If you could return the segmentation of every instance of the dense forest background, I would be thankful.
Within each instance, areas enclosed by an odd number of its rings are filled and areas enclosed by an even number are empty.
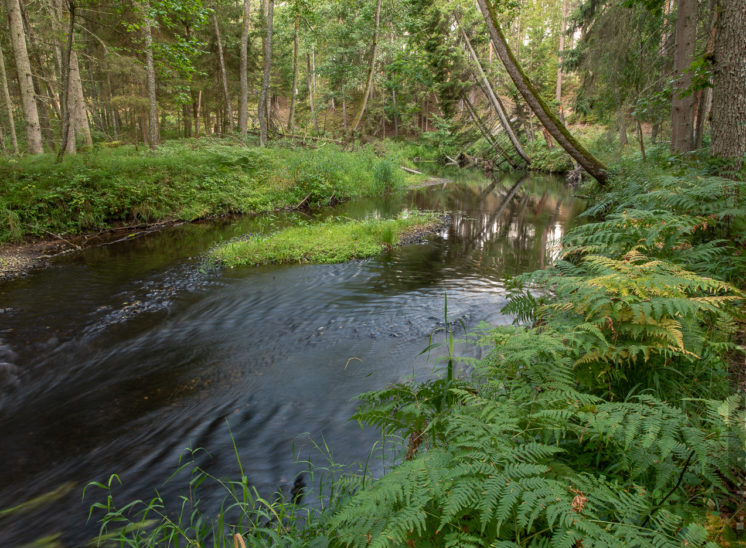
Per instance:
[[[2,32],[0,144],[5,152],[63,151],[68,154],[97,143],[148,143],[152,148],[164,139],[258,135],[262,141],[283,134],[339,138],[350,133],[362,138],[421,137],[424,133],[453,150],[462,129],[477,135],[474,140],[462,135],[460,145],[469,145],[482,135],[498,160],[514,165],[530,159],[519,142],[543,137],[551,149],[554,140],[530,103],[526,103],[487,30],[487,3],[456,0],[363,0],[215,1],[183,0],[124,2],[104,0],[5,0],[3,7],[8,32]],[[498,2],[492,11],[518,65],[544,103],[571,127],[603,124],[623,147],[632,140],[644,151],[644,142],[670,141],[674,152],[687,153],[711,144],[715,156],[740,159],[746,148],[744,117],[743,7],[738,0],[546,0]]]

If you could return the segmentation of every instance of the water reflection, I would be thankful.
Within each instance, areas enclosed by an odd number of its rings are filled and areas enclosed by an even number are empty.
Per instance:
[[[27,513],[0,518],[0,536],[8,546],[35,540],[39,531],[61,532],[64,545],[79,545],[95,534],[95,524],[84,525],[88,508],[80,502],[80,488],[91,479],[102,480],[117,471],[125,483],[119,494],[125,498],[146,497],[173,471],[180,454],[186,446],[207,448],[204,464],[216,475],[235,475],[228,418],[249,479],[267,494],[298,471],[290,447],[308,452],[310,444],[299,440],[303,433],[328,442],[341,462],[365,458],[378,434],[349,423],[354,395],[412,375],[422,378],[435,374],[433,357],[417,356],[442,321],[443,292],[449,292],[449,316],[472,326],[481,321],[499,323],[511,320],[501,315],[505,278],[546,265],[557,257],[558,242],[581,207],[558,180],[534,176],[489,181],[481,179],[424,188],[410,193],[354,201],[316,214],[286,213],[182,226],[129,242],[87,250],[29,278],[0,285],[0,384],[0,434],[3,440],[3,465],[0,469],[0,508],[8,507],[73,480],[79,487],[56,502]],[[413,207],[451,212],[450,226],[425,243],[398,248],[373,259],[338,265],[272,266],[217,272],[205,268],[199,255],[216,242],[244,234],[270,232],[303,218],[308,223],[331,216],[388,216]],[[165,496],[176,496],[182,485],[161,488]]]

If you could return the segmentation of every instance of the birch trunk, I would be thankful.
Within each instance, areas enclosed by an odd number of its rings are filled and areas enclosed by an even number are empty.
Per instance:
[[[217,14],[213,12],[212,16],[217,44],[220,69],[223,91],[225,107],[225,116],[227,119],[230,133],[232,134],[234,130],[232,107],[224,59],[223,50]]]
[[[2,87],[3,96],[6,106],[8,116],[9,130],[14,154],[18,154],[19,151],[15,127],[15,123],[12,105],[9,92],[2,48],[0,46],[0,83]]]
[[[245,142],[247,135],[248,109],[248,82],[247,78],[248,62],[248,45],[250,21],[250,0],[243,0],[243,18],[241,39],[240,62],[240,95],[239,129],[241,140]]]
[[[32,77],[31,69],[20,10],[19,0],[6,0],[7,7],[11,42],[13,49],[23,108],[26,129],[28,153],[33,154],[43,153],[41,130]]]
[[[592,176],[601,184],[605,183],[608,177],[607,169],[602,163],[585,149],[569,132],[556,116],[552,114],[547,104],[540,96],[521,68],[509,47],[499,26],[494,9],[484,0],[476,0],[483,14],[495,49],[516,87],[541,122],[558,143],[572,157]]]
[[[353,132],[357,130],[364,114],[370,94],[373,82],[375,71],[375,64],[377,53],[377,47],[379,30],[381,6],[381,0],[377,0],[375,19],[374,35],[373,37],[371,59],[367,82],[361,105],[358,113],[353,123],[352,130]]]

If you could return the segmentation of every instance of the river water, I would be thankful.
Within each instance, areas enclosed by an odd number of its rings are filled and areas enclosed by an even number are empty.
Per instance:
[[[444,294],[448,295],[448,316],[471,330],[482,321],[500,325],[512,321],[499,312],[506,299],[505,282],[508,277],[548,265],[557,256],[559,241],[583,206],[559,180],[548,176],[507,175],[492,181],[473,175],[464,179],[377,199],[360,199],[315,214],[285,213],[184,225],[130,241],[97,247],[57,260],[50,268],[0,286],[0,545],[16,546],[50,536],[63,546],[81,546],[96,535],[95,517],[87,524],[88,506],[103,496],[94,490],[82,500],[83,486],[118,473],[123,485],[115,490],[120,501],[150,497],[156,487],[167,496],[185,492],[185,479],[162,484],[175,470],[186,448],[205,448],[198,462],[214,475],[240,478],[231,435],[248,478],[265,496],[289,485],[304,466],[297,458],[323,462],[324,457],[313,445],[327,445],[338,463],[365,461],[380,434],[348,421],[355,408],[354,395],[414,376],[422,380],[441,373],[436,353],[419,355],[434,331],[443,326]],[[451,212],[450,226],[425,242],[401,247],[372,259],[336,265],[289,265],[218,271],[205,267],[204,252],[217,242],[248,233],[268,232],[300,220],[310,223],[331,215],[351,217],[384,216],[412,207]],[[2,510],[50,493],[38,504],[2,514]],[[382,458],[367,463],[372,473],[381,473]],[[474,356],[479,350],[466,347],[458,351]]]

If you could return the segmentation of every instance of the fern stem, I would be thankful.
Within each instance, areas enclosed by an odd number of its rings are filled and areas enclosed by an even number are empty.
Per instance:
[[[642,524],[642,527],[645,527],[649,521],[653,516],[662,506],[671,495],[678,489],[689,466],[691,461],[695,454],[695,450],[692,450],[689,455],[680,474],[677,482],[673,488],[665,495],[661,501],[657,504],[646,518]]]

